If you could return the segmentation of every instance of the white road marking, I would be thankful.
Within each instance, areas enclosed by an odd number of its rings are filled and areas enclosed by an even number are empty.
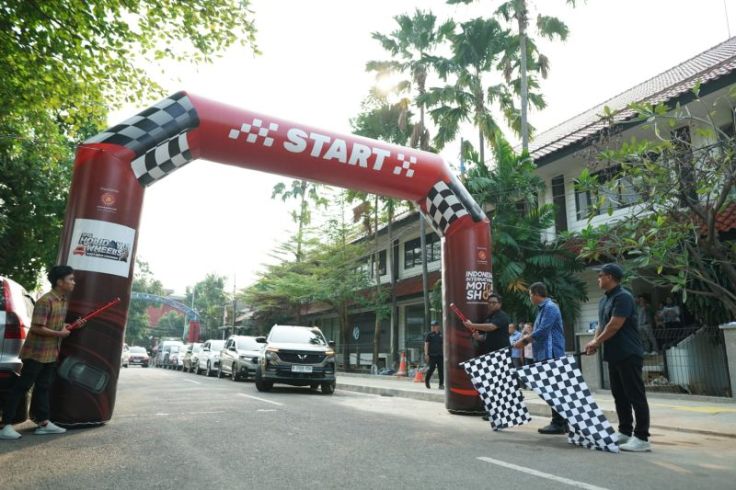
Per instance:
[[[496,465],[514,470],[534,476],[547,479],[579,488],[590,490],[607,490],[605,488],[570,479],[547,473],[510,463],[486,457],[478,457],[479,460]]]
[[[268,403],[279,406],[283,406],[283,404],[281,403],[266,399],[242,393],[238,393],[239,396],[241,396]]]
[[[183,380],[189,382],[199,385],[200,384],[202,384],[200,382],[192,380],[186,379]]]
[[[257,412],[278,412],[278,410],[274,409],[257,409]]]

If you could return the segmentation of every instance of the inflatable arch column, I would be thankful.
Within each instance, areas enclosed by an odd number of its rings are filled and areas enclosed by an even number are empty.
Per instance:
[[[415,202],[443,239],[443,286],[446,377],[446,407],[453,412],[477,412],[482,409],[477,394],[458,363],[476,355],[469,333],[447,307],[453,301],[471,318],[480,319],[487,313],[486,298],[492,287],[489,221],[440,156],[356,136],[343,135],[236,108],[189,94],[180,92],[89,139],[78,148],[58,261],[76,268],[77,287],[70,301],[69,318],[74,318],[117,296],[123,301],[73,334],[62,343],[57,380],[52,391],[52,419],[67,426],[100,424],[109,420],[113,414],[123,338],[130,295],[139,224],[145,188],[197,158],[408,200]]]

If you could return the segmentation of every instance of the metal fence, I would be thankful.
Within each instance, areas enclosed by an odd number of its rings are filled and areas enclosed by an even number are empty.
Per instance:
[[[723,331],[715,327],[684,327],[655,332],[657,345],[645,342],[651,351],[645,353],[643,371],[646,389],[651,392],[664,392],[727,397],[732,397]],[[608,364],[601,361],[602,384],[604,388],[610,389],[608,370]]]

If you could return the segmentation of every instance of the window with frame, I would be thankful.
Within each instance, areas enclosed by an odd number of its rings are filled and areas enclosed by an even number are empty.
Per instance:
[[[417,266],[421,266],[422,262],[421,251],[421,239],[418,237],[404,243],[404,269],[409,269]],[[433,232],[426,235],[426,244],[427,264],[441,260],[441,244],[439,236]]]
[[[622,209],[643,201],[644,197],[636,189],[630,178],[623,178],[617,177],[621,170],[621,166],[617,165],[597,172],[591,175],[596,176],[600,186],[598,191],[586,190],[576,190],[575,194],[576,214],[578,220],[583,220],[592,214],[594,216],[613,210]]]
[[[376,263],[376,255],[378,255],[378,269],[379,277],[386,275],[387,271],[387,254],[386,250],[381,250],[376,254],[372,254],[369,260],[369,277],[373,279],[375,275]]]

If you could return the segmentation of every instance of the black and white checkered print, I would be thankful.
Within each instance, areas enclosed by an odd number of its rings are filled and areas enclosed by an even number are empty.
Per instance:
[[[509,348],[504,348],[459,364],[468,374],[473,385],[479,394],[489,415],[489,420],[493,429],[497,430],[524,424],[531,420],[529,413],[513,372]]]
[[[434,223],[439,231],[444,234],[452,223],[459,218],[468,214],[468,212],[450,187],[444,181],[439,181],[431,189],[426,199],[426,203],[427,213]]]
[[[199,126],[199,118],[189,98],[185,92],[179,92],[161,101],[127,120],[100,133],[85,141],[86,144],[99,143],[117,144],[131,149],[137,157],[186,130]]]
[[[134,173],[141,185],[147,186],[160,179],[190,162],[194,159],[191,153],[186,132],[180,134],[156,147],[151,149],[141,156],[133,160],[131,164]]]
[[[615,431],[595,401],[573,357],[569,356],[537,363],[516,370],[519,378],[545,401],[567,421],[569,430],[567,442],[589,448],[613,452],[619,452]]]

